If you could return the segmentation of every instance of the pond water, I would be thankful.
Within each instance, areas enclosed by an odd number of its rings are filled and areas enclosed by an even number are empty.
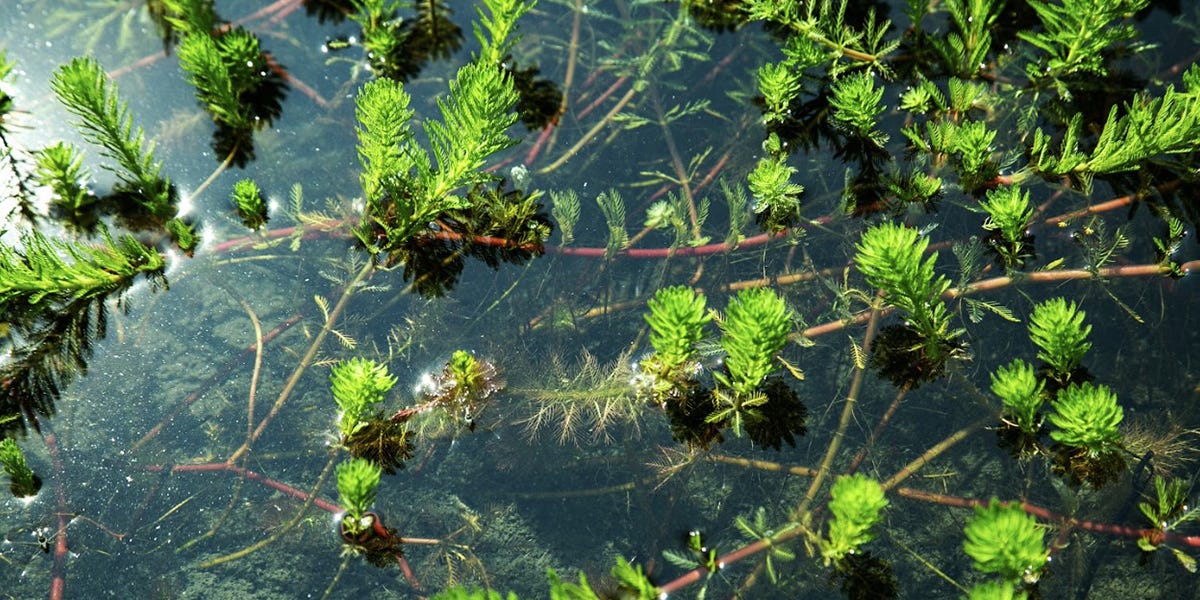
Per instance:
[[[736,204],[769,136],[755,72],[782,57],[782,27],[716,25],[697,16],[738,2],[548,1],[521,18],[511,58],[565,101],[565,111],[545,128],[510,127],[518,143],[490,158],[485,168],[526,193],[537,191],[553,230],[542,251],[455,248],[375,265],[349,232],[363,211],[354,96],[373,77],[349,3],[217,1],[215,13],[257,35],[284,93],[279,113],[229,156],[146,4],[139,0],[16,1],[0,7],[0,48],[16,68],[1,85],[19,111],[6,116],[3,243],[19,244],[18,174],[32,172],[35,151],[63,139],[83,149],[93,191],[108,193],[116,178],[50,91],[54,70],[78,55],[93,55],[115,83],[202,238],[193,256],[184,255],[158,231],[139,234],[166,255],[165,286],[143,278],[82,317],[82,362],[42,404],[7,394],[0,416],[44,485],[33,499],[0,501],[0,594],[9,597],[219,598],[425,597],[456,584],[546,597],[548,570],[613,591],[608,573],[619,555],[683,596],[770,598],[961,597],[985,576],[962,550],[972,500],[1026,501],[1052,555],[1038,586],[1043,597],[1193,597],[1195,582],[1171,548],[1142,553],[1136,529],[1151,527],[1136,504],[1154,496],[1153,474],[1184,482],[1191,499],[1198,455],[1200,302],[1195,273],[1172,278],[1154,271],[1173,215],[1187,232],[1169,259],[1188,268],[1199,258],[1195,151],[1153,157],[1117,174],[1070,178],[1023,174],[1036,126],[1054,136],[1054,153],[1072,113],[1102,125],[1107,111],[1142,90],[1157,97],[1200,55],[1200,12],[1158,2],[1127,21],[1139,37],[1106,56],[1109,76],[1076,77],[1066,92],[1028,84],[1023,66],[1041,55],[1014,30],[1036,29],[1037,15],[1022,3],[1001,12],[980,77],[986,95],[969,114],[999,134],[988,147],[996,174],[972,190],[954,151],[922,155],[900,132],[918,113],[898,108],[923,71],[945,91],[947,76],[927,42],[955,29],[947,13],[934,11],[884,62],[889,78],[867,69],[883,93],[878,128],[888,139],[872,149],[832,123],[829,81],[813,68],[786,124],[773,128],[788,144],[803,215],[780,235],[764,236],[749,201]],[[796,395],[808,411],[804,432],[783,426],[757,437],[724,425],[704,444],[688,444],[690,427],[635,390],[639,362],[652,351],[643,314],[655,291],[674,284],[697,288],[722,312],[741,288],[768,287],[785,301],[795,320],[771,381]],[[332,466],[343,461],[329,379],[331,366],[357,356],[385,363],[399,382],[384,402],[388,413],[416,405],[456,349],[494,363],[505,385],[467,425],[414,420],[412,456],[398,473],[384,476],[373,507],[407,543],[381,567],[344,551]],[[1033,306],[1055,296],[1078,302],[1092,328],[1084,364],[1093,381],[1114,391],[1123,410],[1118,467],[1104,482],[1073,482],[1056,468],[1053,440],[1042,432],[1042,453],[1015,459],[1006,445],[990,375],[1015,358],[1040,363],[1027,329]],[[943,373],[904,387],[856,357],[867,335],[905,323],[894,310],[870,319],[873,291],[852,263],[862,231],[883,220],[920,228],[955,290],[944,301],[962,335]],[[856,563],[877,578],[849,576],[825,564],[815,543],[827,529],[830,479],[852,470],[887,483],[889,504]],[[435,118],[457,70],[481,50],[471,31],[477,3],[449,2],[442,14],[461,30],[461,47],[417,57],[405,83],[417,121]],[[980,197],[1016,181],[1031,193],[1035,255],[1009,272],[986,248]],[[788,526],[799,514],[810,535],[791,536],[773,550],[741,555],[687,586],[675,581],[708,556],[688,548],[689,531],[723,556]],[[253,233],[234,214],[229,196],[240,178],[254,178],[269,202],[269,222]],[[888,185],[911,172],[944,179],[939,199],[903,204]],[[899,40],[909,25],[904,2],[850,2],[845,21],[860,26],[870,8],[895,21],[886,38]],[[4,304],[5,379],[27,343],[18,306]],[[709,323],[699,353],[704,386],[724,370],[718,326]],[[568,229],[550,208],[570,191],[581,200],[578,222]],[[608,219],[595,200],[621,197],[625,221]],[[60,219],[42,218],[35,225],[52,237],[70,238]],[[648,212],[665,212],[680,226],[644,227]],[[1200,540],[1181,536],[1169,544],[1186,556]],[[809,486],[828,455],[820,488]],[[399,15],[419,14],[401,1]]]

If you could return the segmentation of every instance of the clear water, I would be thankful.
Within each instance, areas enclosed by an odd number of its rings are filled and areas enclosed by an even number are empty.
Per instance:
[[[732,436],[677,471],[688,449],[672,437],[663,412],[628,396],[606,405],[604,389],[628,389],[628,365],[649,350],[641,314],[657,287],[684,282],[705,289],[718,308],[737,282],[818,271],[818,277],[775,285],[808,327],[835,321],[865,304],[837,293],[864,221],[843,216],[844,171],[860,169],[828,139],[795,154],[806,218],[830,217],[794,245],[782,241],[699,257],[605,259],[558,253],[495,269],[469,258],[458,283],[441,298],[411,294],[400,270],[378,272],[351,298],[335,328],[237,467],[336,503],[333,482],[317,483],[333,454],[335,408],[328,387],[328,366],[336,360],[394,352],[389,366],[401,381],[387,403],[394,410],[414,402],[414,387],[458,348],[495,361],[509,385],[472,431],[420,436],[408,468],[383,480],[376,508],[405,537],[439,540],[404,546],[413,577],[342,555],[332,513],[235,471],[174,466],[222,464],[245,443],[251,402],[256,426],[276,403],[324,322],[315,295],[333,305],[364,257],[347,238],[332,234],[255,249],[229,250],[227,242],[249,235],[230,212],[228,196],[236,179],[253,176],[272,200],[271,230],[298,225],[288,211],[293,186],[302,186],[303,210],[337,219],[352,214],[359,191],[353,93],[369,76],[358,48],[329,54],[325,42],[355,34],[353,22],[319,19],[297,3],[280,2],[244,24],[313,96],[292,85],[279,120],[255,136],[255,161],[222,174],[202,194],[192,194],[223,159],[210,148],[212,127],[139,2],[8,2],[0,11],[0,45],[17,64],[16,81],[6,83],[21,111],[12,144],[31,149],[61,138],[85,146],[48,90],[49,74],[72,56],[91,52],[110,72],[190,208],[205,242],[193,258],[171,255],[167,291],[136,286],[108,314],[107,335],[96,340],[87,373],[67,387],[41,433],[53,435],[61,466],[33,431],[20,442],[46,486],[33,502],[0,502],[0,588],[8,598],[44,597],[61,574],[69,597],[182,598],[418,597],[457,582],[544,597],[546,569],[601,582],[617,554],[642,565],[662,584],[683,573],[662,551],[686,554],[686,532],[697,529],[722,553],[747,544],[734,521],[763,507],[769,524],[779,528],[807,491],[810,478],[729,462],[746,458],[797,467],[818,467],[834,432],[855,371],[850,344],[860,343],[866,327],[857,324],[784,350],[806,379],[787,381],[809,408],[808,433],[778,451]],[[613,61],[644,53],[678,9],[674,3],[583,2],[569,110],[530,167],[539,190],[577,190],[584,205],[573,248],[603,248],[608,231],[593,198],[614,188],[626,199],[630,236],[638,231],[652,197],[683,166],[696,196],[712,202],[706,231],[716,242],[726,237],[728,216],[716,180],[698,185],[715,166],[734,185],[754,166],[764,135],[754,85],[756,67],[779,56],[773,38],[755,25],[733,32],[688,31],[680,45],[704,55],[684,59],[679,69],[660,68],[624,111],[650,121],[634,129],[630,120],[608,126],[561,168],[539,173],[565,154],[630,88],[627,82],[581,117],[618,77]],[[1060,294],[1080,302],[1094,328],[1086,364],[1098,381],[1115,389],[1126,414],[1126,431],[1181,432],[1174,477],[1193,477],[1200,384],[1192,361],[1198,339],[1195,274],[1176,280],[1142,277],[1011,285],[976,296],[1026,317],[1035,301]],[[1134,504],[1150,489],[1128,473],[1100,490],[1063,484],[1044,457],[1022,462],[1009,457],[990,428],[977,428],[903,482],[902,487],[963,498],[1023,500],[1079,520],[1145,527]],[[947,377],[906,394],[859,469],[885,480],[943,439],[998,410],[987,375],[1016,356],[1035,361],[1024,327],[987,312],[975,323],[963,314],[969,358],[952,364]],[[1042,521],[1058,547],[1041,585],[1044,597],[1183,597],[1194,593],[1189,574],[1164,550],[1142,565],[1133,539]],[[981,579],[960,548],[968,510],[893,495],[872,554],[889,562],[903,598],[955,597]],[[760,555],[736,563],[707,580],[709,597],[821,598],[840,593],[829,571],[796,540],[793,561],[772,560],[779,582],[769,582]],[[1061,257],[1069,269],[1085,265],[1072,234],[1125,228],[1131,242],[1117,264],[1154,262],[1152,238],[1162,235],[1162,223],[1143,207],[1036,228],[1039,267]],[[562,86],[569,53],[574,2],[545,2],[522,22],[516,58]],[[898,393],[893,384],[869,372],[834,471],[845,470]],[[934,215],[906,215],[937,243],[983,235],[973,197],[950,189]],[[1141,32],[1177,41],[1127,65],[1158,73],[1196,53],[1196,45],[1163,8],[1138,22]],[[476,47],[469,34],[462,51],[430,63],[407,86],[419,117],[432,116],[448,79]],[[1041,184],[1030,187],[1046,218],[1127,193],[1099,181],[1090,197]],[[525,161],[541,132],[513,128],[523,142],[499,158],[500,174]],[[217,2],[219,15],[239,23],[263,3]],[[661,114],[703,99],[708,107],[660,127]],[[69,554],[58,568],[38,543],[55,544],[64,535]],[[268,337],[256,377],[252,314]],[[93,148],[87,148],[97,190],[112,185]],[[575,398],[571,421],[547,399],[555,394]],[[454,21],[467,32],[474,8],[455,2]],[[671,237],[652,232],[636,248],[664,248]],[[956,279],[957,265],[947,245],[938,268]],[[1176,260],[1195,260],[1200,250],[1189,235]],[[258,550],[216,566],[205,563],[265,542]],[[906,81],[888,84],[885,103],[894,107]],[[903,154],[902,138],[894,130],[888,151]],[[614,414],[600,423],[587,411],[598,406]],[[1195,194],[1178,200],[1195,210]],[[979,280],[1001,275],[993,265]]]

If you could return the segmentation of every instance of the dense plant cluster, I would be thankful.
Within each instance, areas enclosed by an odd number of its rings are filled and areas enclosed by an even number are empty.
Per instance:
[[[181,580],[271,593],[272,576],[333,595],[378,593],[380,584],[439,599],[552,598],[788,597],[839,592],[851,598],[959,594],[981,599],[1129,594],[1138,585],[1175,589],[1166,569],[1196,570],[1189,475],[1197,458],[1193,379],[1177,362],[1194,345],[1195,177],[1200,148],[1200,65],[1193,64],[1200,13],[1147,0],[874,0],[619,2],[484,0],[462,7],[439,1],[276,2],[222,18],[212,0],[162,0],[127,9],[67,0],[39,9],[49,41],[78,28],[80,47],[47,74],[51,90],[98,161],[52,127],[31,142],[15,80],[38,65],[16,39],[0,34],[0,80],[0,460],[21,506],[0,505],[0,574],[23,567],[22,545],[55,552],[48,587],[58,600],[68,572],[125,560],[115,541],[150,538],[167,568],[129,566],[137,595]],[[329,526],[316,512],[334,513],[341,564],[329,557]],[[206,178],[178,160],[193,152],[216,164]],[[146,78],[159,60],[173,76],[162,91]],[[1148,32],[1158,26],[1185,42],[1156,46]],[[33,468],[52,474],[55,494],[41,493]],[[27,102],[38,123],[53,123],[53,109]],[[186,102],[142,104],[139,93]],[[211,129],[211,153],[194,142]]]

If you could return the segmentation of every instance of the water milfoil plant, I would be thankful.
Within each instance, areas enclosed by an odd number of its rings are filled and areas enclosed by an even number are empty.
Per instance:
[[[876,361],[886,373],[894,373],[893,380],[911,385],[938,378],[955,349],[955,341],[964,331],[951,326],[952,315],[940,297],[950,286],[949,279],[935,272],[937,252],[925,256],[930,240],[915,229],[889,222],[873,226],[864,232],[856,248],[855,261],[869,284],[886,292],[885,302],[904,312],[907,320],[896,337],[885,333],[880,343],[894,339],[906,340],[912,337],[913,345],[902,342],[883,345],[884,353],[876,349]]]
[[[2,438],[0,442],[0,465],[10,480],[10,490],[14,497],[21,498],[30,497],[36,495],[40,489],[42,483],[40,478],[29,467],[23,452],[14,439],[10,438]]]
[[[1050,557],[1044,543],[1045,531],[1032,516],[1028,515],[1016,503],[1003,503],[993,499],[988,505],[975,507],[975,513],[964,529],[963,549],[972,560],[976,571],[998,575],[1008,584],[1037,583]]]
[[[1037,357],[1043,360],[1049,369],[1051,378],[1064,385],[1081,375],[1076,372],[1091,345],[1087,338],[1093,328],[1083,322],[1087,314],[1078,308],[1074,301],[1069,302],[1061,297],[1056,297],[1036,305],[1029,319],[1029,330],[1030,338],[1039,349]]]

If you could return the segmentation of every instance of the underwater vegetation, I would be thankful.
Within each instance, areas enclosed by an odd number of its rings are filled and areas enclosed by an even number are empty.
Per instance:
[[[0,13],[0,456],[9,491],[0,503],[0,580],[11,597],[498,598],[934,598],[1187,597],[1195,591],[1200,380],[1190,362],[1199,343],[1200,194],[1200,11],[1186,3],[1144,0],[534,0],[18,1]]]

